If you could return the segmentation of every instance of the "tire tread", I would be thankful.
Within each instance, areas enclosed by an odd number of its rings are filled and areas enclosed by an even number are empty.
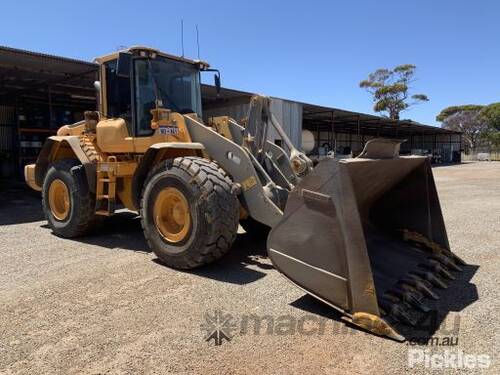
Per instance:
[[[55,162],[50,166],[56,170],[69,173],[73,176],[74,182],[78,187],[79,204],[75,205],[74,210],[75,210],[74,217],[76,220],[76,224],[68,226],[64,228],[53,229],[55,233],[64,237],[69,238],[83,236],[92,230],[96,221],[95,212],[95,198],[88,190],[87,182],[85,178],[85,171],[75,171],[74,168],[82,169],[84,168],[77,159],[62,159]],[[46,219],[50,222],[49,217],[49,205],[47,201],[46,194],[42,194],[42,205]],[[45,179],[44,183],[43,192],[47,189]],[[87,194],[82,194],[83,190],[87,192]],[[70,191],[70,195],[74,192]]]
[[[176,268],[185,269],[195,268],[212,262],[221,257],[229,251],[236,237],[239,219],[239,204],[231,189],[233,185],[232,181],[223,169],[216,162],[197,157],[178,157],[173,160],[162,162],[155,166],[149,173],[143,188],[143,193],[150,180],[157,174],[167,169],[180,169],[189,175],[189,184],[198,187],[201,191],[200,199],[207,201],[207,209],[205,214],[209,222],[213,224],[206,237],[203,245],[179,258],[168,260],[168,265]],[[154,244],[146,229],[144,199],[141,199],[140,213],[142,226],[149,246],[154,249]]]

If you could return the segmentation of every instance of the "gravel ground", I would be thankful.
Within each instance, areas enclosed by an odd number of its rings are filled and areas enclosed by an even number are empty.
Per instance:
[[[492,362],[487,372],[494,374],[500,373],[497,357],[500,329],[498,318],[499,302],[498,283],[500,279],[499,255],[500,239],[500,163],[486,162],[439,167],[434,170],[452,249],[469,264],[439,302],[441,326],[432,336],[458,338],[458,345],[451,347],[414,346],[380,338],[346,326],[335,312],[310,298],[283,279],[272,267],[265,255],[265,242],[241,233],[231,253],[218,263],[194,272],[180,272],[162,266],[147,249],[138,220],[126,212],[110,219],[98,234],[76,240],[63,240],[53,235],[41,216],[39,196],[23,189],[2,187],[0,201],[0,374],[137,373],[255,373],[263,374],[316,373],[400,373],[408,368],[408,352],[415,349],[440,354],[446,350],[468,354],[488,354]],[[205,341],[206,314],[216,314],[216,310],[229,319],[224,330],[233,337],[218,347],[213,340]],[[253,325],[245,332],[245,324],[253,314],[263,318],[260,334],[255,334]],[[409,370],[418,373],[430,372],[421,363]],[[414,337],[427,337],[427,332],[413,331]],[[266,331],[272,318],[271,331]],[[447,369],[447,373],[461,371]]]

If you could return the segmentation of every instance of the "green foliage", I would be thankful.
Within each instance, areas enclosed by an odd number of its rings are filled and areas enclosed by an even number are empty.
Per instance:
[[[448,129],[462,132],[464,141],[466,142],[471,149],[475,150],[485,135],[488,130],[488,126],[480,114],[481,110],[472,106],[462,106],[467,109],[459,110],[447,115],[443,121],[442,127]],[[456,107],[462,107],[461,105]]]
[[[496,148],[500,148],[500,103],[493,103],[486,106],[482,105],[470,104],[465,105],[451,106],[444,109],[436,116],[436,120],[442,122],[444,127],[449,129],[461,131],[463,133],[464,139],[473,150],[479,143],[483,144],[485,142]]]
[[[499,149],[500,147],[500,131],[492,129],[489,129],[485,134],[484,136],[486,140],[488,140],[494,148]]]
[[[412,95],[412,98],[416,100],[424,101],[428,101],[429,100],[427,96],[423,94],[414,94],[416,95]]]
[[[488,129],[485,133],[484,137],[497,151],[500,147],[500,103],[493,103],[486,106],[481,110],[480,114],[482,118],[488,125]]]
[[[408,92],[410,88],[410,84],[414,81],[416,66],[412,64],[403,64],[391,69],[384,68],[378,69],[374,72],[369,74],[368,79],[364,80],[359,83],[359,87],[365,89],[372,94],[374,104],[373,108],[375,112],[384,112],[388,113],[389,117],[393,119],[399,119],[400,112],[405,110],[412,105],[429,100],[427,96],[423,94],[416,94],[409,96]]]
[[[493,130],[500,131],[500,103],[493,103],[484,107],[481,111],[481,115]]]
[[[466,105],[452,106],[446,108],[441,111],[436,117],[436,121],[442,122],[446,120],[446,118],[455,114],[459,112],[466,111],[474,111],[483,109],[484,107],[483,105],[467,104]]]

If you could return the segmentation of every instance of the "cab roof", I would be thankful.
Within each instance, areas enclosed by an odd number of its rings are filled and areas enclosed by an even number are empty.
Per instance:
[[[144,46],[131,46],[131,47],[109,54],[95,58],[94,61],[100,64],[117,58],[120,53],[129,53],[133,55],[139,55],[144,54],[148,56],[155,55],[187,63],[198,66],[201,70],[209,68],[209,64],[206,61],[189,59],[182,56],[178,56],[166,53],[150,47]]]

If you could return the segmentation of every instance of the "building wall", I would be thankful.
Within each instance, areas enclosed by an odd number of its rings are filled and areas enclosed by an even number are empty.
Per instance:
[[[272,98],[271,103],[271,111],[283,128],[295,147],[300,148],[301,146],[302,120],[303,108],[302,104],[285,100]],[[273,128],[270,134],[275,139],[281,139]]]
[[[302,104],[286,100],[274,98],[271,98],[271,111],[277,120],[281,125],[292,142],[296,147],[300,147],[301,142],[302,120],[302,115],[303,111]],[[206,122],[209,117],[222,116],[229,116],[239,122],[247,116],[249,104],[232,104],[230,103],[226,106],[209,109],[203,109],[203,116]],[[269,130],[268,136],[270,140],[274,141],[281,138],[273,128]]]

